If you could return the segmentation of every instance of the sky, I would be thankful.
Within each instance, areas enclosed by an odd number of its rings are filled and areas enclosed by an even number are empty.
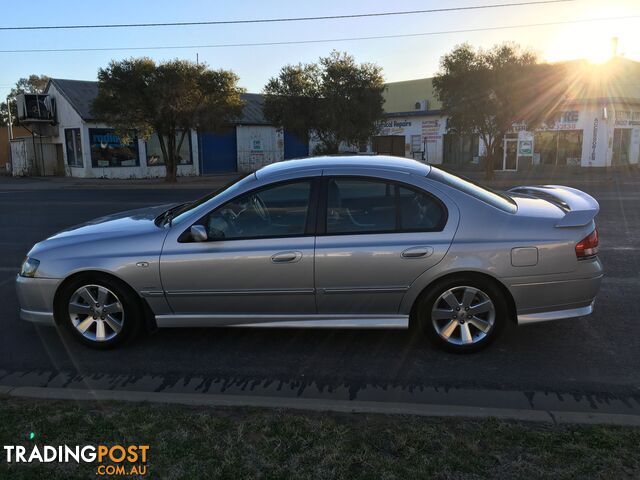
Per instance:
[[[440,58],[457,45],[465,42],[484,48],[507,41],[513,41],[538,53],[543,60],[552,61],[586,58],[596,62],[606,60],[611,51],[611,37],[618,37],[618,53],[640,62],[640,0],[575,0],[563,3],[383,17],[263,24],[82,30],[0,31],[0,50],[93,47],[137,47],[250,43],[406,34],[616,17],[621,19],[605,21],[414,37],[351,41],[334,41],[316,44],[227,48],[194,48],[190,49],[46,53],[0,53],[0,98],[4,98],[18,79],[33,73],[59,78],[95,80],[99,68],[107,65],[111,60],[145,55],[158,61],[179,58],[203,61],[213,68],[231,69],[239,75],[241,85],[251,92],[260,92],[269,78],[276,75],[284,64],[312,62],[334,49],[349,52],[360,62],[374,62],[382,67],[386,81],[399,81],[432,76],[438,70]],[[249,1],[160,0],[58,1],[31,0],[26,8],[3,9],[0,26],[52,25],[165,22],[248,19],[356,14],[520,2],[524,0],[426,0],[366,1],[362,0],[307,2],[299,0]]]

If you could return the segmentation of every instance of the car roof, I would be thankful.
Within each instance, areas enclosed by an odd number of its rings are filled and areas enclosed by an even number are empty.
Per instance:
[[[369,168],[375,170],[391,170],[414,174],[422,176],[426,176],[430,170],[430,166],[415,160],[399,157],[376,155],[352,155],[348,156],[322,156],[288,160],[271,164],[262,168],[255,172],[257,178],[261,180],[274,176],[279,176],[283,174],[293,174],[313,169],[355,168],[365,170]]]

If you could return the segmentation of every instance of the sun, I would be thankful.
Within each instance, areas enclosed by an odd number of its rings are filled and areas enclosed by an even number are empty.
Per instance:
[[[640,5],[637,0],[609,0],[606,4],[592,0],[585,0],[584,7],[579,12],[577,19],[610,19],[601,21],[587,21],[563,25],[553,30],[543,42],[543,56],[546,61],[556,62],[579,59],[583,59],[595,64],[601,64],[606,62],[614,56],[627,53],[635,53],[636,45],[640,44],[640,30],[639,26]]]
[[[553,62],[577,59],[584,59],[594,64],[601,64],[606,62],[613,57],[616,50],[617,37],[600,34],[592,30],[585,28],[581,28],[559,33],[547,49],[545,53],[546,60]]]

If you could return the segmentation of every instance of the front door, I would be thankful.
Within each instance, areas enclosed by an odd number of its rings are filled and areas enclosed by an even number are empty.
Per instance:
[[[517,153],[518,139],[505,139],[504,150],[503,166],[503,170],[510,170],[514,171],[517,170]]]
[[[318,314],[397,314],[403,296],[415,279],[442,259],[450,245],[455,229],[445,228],[447,221],[447,209],[437,198],[412,186],[375,178],[351,177],[330,177],[325,180],[325,203],[319,212],[319,230],[316,242],[316,282]]]
[[[631,129],[626,129],[614,128],[613,145],[612,165],[629,165],[629,156],[631,141]]]
[[[175,314],[236,314],[316,314],[314,291],[314,246],[315,182],[312,178],[291,182],[274,184],[241,195],[219,207],[199,220],[196,225],[204,228],[207,234],[207,241],[195,241],[190,235],[190,226],[185,226],[185,233],[177,240],[166,241],[161,258],[161,278],[166,297]]]

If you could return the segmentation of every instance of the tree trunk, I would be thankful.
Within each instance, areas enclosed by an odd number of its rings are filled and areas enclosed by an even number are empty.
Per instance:
[[[175,154],[172,145],[171,139],[171,135],[167,135],[168,145],[165,142],[164,134],[157,132],[158,137],[160,146],[162,152],[163,158],[165,165],[165,182],[170,183],[176,183],[176,175],[175,168],[173,168],[172,165],[175,167]],[[175,135],[174,138],[174,142],[175,144]]]
[[[492,180],[494,175],[494,168],[495,152],[493,148],[487,150],[487,154],[484,159],[485,161],[485,180]]]
[[[165,182],[170,183],[177,183],[177,160],[175,134],[173,131],[168,138],[168,160],[166,163],[166,173]]]
[[[482,135],[482,140],[485,146],[485,154],[482,159],[485,175],[485,180],[493,180],[493,170],[495,155],[495,140],[491,141],[490,137],[488,138]]]

